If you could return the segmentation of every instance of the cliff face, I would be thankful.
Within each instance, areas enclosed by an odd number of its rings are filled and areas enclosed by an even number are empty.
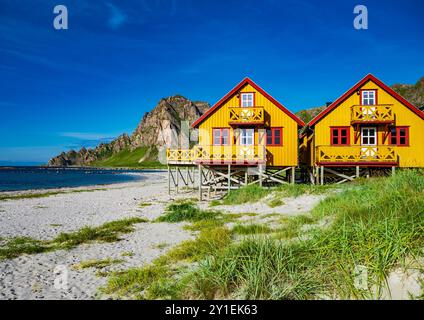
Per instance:
[[[424,105],[424,78],[423,76],[415,85],[401,84],[396,84],[392,86],[392,88],[406,99],[413,104],[418,107],[423,107]]]
[[[172,137],[172,129],[179,135],[181,131],[181,121],[185,120],[191,124],[207,110],[211,106],[205,102],[193,102],[181,96],[174,96],[172,97],[162,99],[152,111],[145,114],[131,137],[131,147],[135,148],[139,146],[170,146]]]
[[[181,121],[187,121],[191,124],[207,110],[211,106],[205,102],[194,102],[180,95],[170,97],[161,99],[157,105],[152,111],[145,113],[141,121],[131,136],[124,134],[109,143],[102,143],[93,149],[89,149],[83,148],[78,151],[71,150],[67,152],[63,152],[59,155],[49,160],[48,166],[88,166],[92,163],[99,160],[105,159],[126,149],[133,150],[139,147],[150,147],[171,146],[172,138],[173,134],[179,136],[181,131]]]

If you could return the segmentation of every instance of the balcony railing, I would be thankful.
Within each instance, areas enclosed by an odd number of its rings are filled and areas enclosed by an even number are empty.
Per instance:
[[[321,165],[328,164],[352,164],[350,165],[365,163],[374,164],[393,164],[398,163],[398,157],[394,147],[387,146],[316,146],[316,162]]]
[[[264,107],[229,107],[229,124],[239,124],[237,125],[244,124],[263,124],[265,119],[264,114]]]
[[[167,158],[168,164],[204,163],[215,164],[247,164],[252,163],[252,164],[264,162],[266,161],[266,148],[262,145],[247,146],[235,145],[230,145],[226,146],[196,146],[192,149],[188,150],[174,149],[167,149]]]
[[[395,116],[391,105],[356,105],[351,107],[351,123],[393,123],[395,120]]]

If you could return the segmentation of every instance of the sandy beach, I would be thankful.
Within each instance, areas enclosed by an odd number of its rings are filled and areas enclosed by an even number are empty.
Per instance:
[[[14,259],[0,261],[0,299],[94,299],[98,288],[106,282],[107,278],[97,276],[96,271],[91,268],[76,270],[74,266],[84,261],[106,259],[123,259],[122,263],[107,267],[103,271],[125,269],[147,263],[165,253],[167,249],[193,236],[182,228],[183,224],[151,223],[134,224],[135,231],[122,236],[120,241],[109,243],[96,243],[84,244],[70,250],[62,250],[32,255],[24,255]],[[42,240],[52,239],[60,233],[77,231],[86,226],[95,227],[111,221],[134,217],[139,217],[153,220],[161,214],[169,201],[175,198],[175,195],[169,196],[167,192],[165,174],[161,172],[148,172],[144,181],[95,187],[80,188],[76,190],[91,190],[87,192],[62,193],[43,198],[0,201],[0,239],[18,237],[29,237]],[[56,289],[54,283],[60,270],[66,270],[68,278],[67,289]],[[69,189],[61,189],[61,193]],[[139,205],[152,203],[147,206]]]

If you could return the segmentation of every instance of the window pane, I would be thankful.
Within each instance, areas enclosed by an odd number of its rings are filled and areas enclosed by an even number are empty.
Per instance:
[[[281,129],[274,129],[274,133],[275,137],[280,137],[281,135]]]
[[[343,145],[347,144],[347,138],[346,137],[342,137],[341,140],[341,144],[345,144]]]
[[[276,135],[274,143],[276,145],[280,145],[281,143],[281,139],[278,135],[278,138]]]
[[[406,138],[404,137],[400,137],[399,140],[399,144],[402,145],[406,145]]]
[[[338,138],[337,137],[333,137],[332,144],[334,145],[338,145]]]
[[[213,129],[213,144],[216,145],[222,144],[220,142],[220,129]]]
[[[369,144],[374,145],[375,143],[375,138],[374,137],[370,137],[369,140]]]
[[[405,137],[406,135],[406,129],[399,129],[399,136],[401,137]]]
[[[369,142],[368,137],[363,137],[363,144],[369,144]]]
[[[266,133],[267,141],[267,145],[271,145],[272,143],[272,133],[271,129],[267,129]]]
[[[341,129],[341,136],[346,137],[347,137],[347,130],[345,129]]]
[[[223,129],[222,134],[222,144],[224,145],[228,145],[229,143],[229,129]]]
[[[338,129],[333,129],[333,135],[334,137],[338,137],[339,133]]]

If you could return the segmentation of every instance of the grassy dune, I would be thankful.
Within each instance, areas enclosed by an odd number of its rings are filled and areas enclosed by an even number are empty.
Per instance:
[[[226,222],[237,222],[238,217],[199,210],[193,203],[170,205],[162,221],[191,221],[190,230],[201,230],[196,239],[188,241],[175,248],[149,266],[131,269],[113,275],[103,291],[117,298],[129,297],[147,299],[212,299],[223,298],[262,299],[318,299],[323,297],[355,299],[378,298],[387,276],[393,269],[423,256],[424,236],[424,177],[422,171],[403,171],[393,177],[372,179],[357,182],[336,193],[332,193],[307,216],[281,219],[281,226],[273,231],[265,225],[235,226],[231,231],[225,226]],[[367,289],[355,287],[355,269],[358,265],[368,270]],[[302,192],[309,193],[323,192],[309,187],[303,190],[295,189],[281,192],[296,196]],[[315,224],[325,220],[333,222],[327,226],[314,228],[304,231],[302,226]],[[238,191],[236,199],[250,199],[252,190]],[[238,233],[248,237],[241,241],[234,241]],[[262,191],[252,191],[257,194],[264,195]]]

